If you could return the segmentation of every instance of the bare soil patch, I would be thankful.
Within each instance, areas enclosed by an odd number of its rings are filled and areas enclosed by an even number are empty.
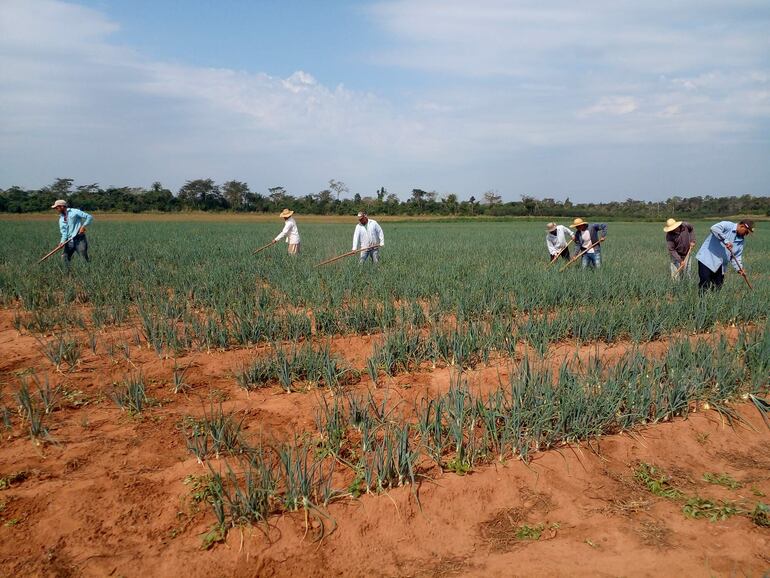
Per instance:
[[[640,461],[657,464],[688,492],[719,499],[770,502],[770,483],[769,432],[750,404],[737,407],[750,426],[729,427],[712,412],[691,414],[688,418],[538,454],[530,465],[515,460],[481,468],[463,476],[432,471],[416,491],[408,487],[333,503],[328,510],[338,529],[315,544],[305,534],[305,521],[301,512],[271,519],[268,529],[246,527],[231,531],[225,543],[204,551],[201,539],[214,519],[206,504],[194,504],[188,477],[205,475],[208,470],[189,454],[179,426],[187,416],[199,416],[217,404],[243,418],[247,434],[285,439],[313,428],[317,397],[329,394],[322,390],[285,394],[277,386],[247,393],[234,382],[233,368],[261,352],[257,349],[189,353],[177,360],[190,368],[186,376],[191,388],[184,394],[171,393],[174,359],[161,359],[145,345],[131,346],[128,353],[85,350],[75,368],[54,369],[33,337],[15,332],[10,312],[0,313],[0,385],[5,406],[10,404],[20,376],[31,368],[65,390],[60,407],[45,417],[52,441],[37,445],[19,428],[0,430],[0,478],[9,480],[0,490],[0,576],[328,576],[626,575],[761,575],[769,569],[770,533],[740,515],[715,523],[683,517],[680,504],[649,494],[633,480],[633,466]],[[410,404],[420,396],[447,391],[451,368],[427,368],[386,379],[378,390],[365,375],[355,389]],[[106,396],[113,384],[135,370],[145,374],[154,403],[138,417],[128,416]],[[370,354],[373,336],[333,339],[331,349],[360,369]],[[508,362],[498,361],[469,372],[472,387],[484,388],[508,377]],[[744,485],[737,491],[703,481],[705,472],[726,472]],[[598,348],[609,359],[621,353],[624,344]],[[557,365],[567,350],[567,345],[547,358]],[[596,347],[584,347],[579,355],[595,353]],[[648,347],[665,349],[663,342]]]

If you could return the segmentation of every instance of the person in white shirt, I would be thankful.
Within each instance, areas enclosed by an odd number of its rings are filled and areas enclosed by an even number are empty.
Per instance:
[[[572,231],[567,227],[552,222],[547,224],[546,245],[552,262],[560,255],[569,262],[570,256],[568,250],[565,250],[573,235]]]
[[[285,208],[280,214],[280,217],[284,219],[285,223],[283,229],[273,241],[277,242],[284,238],[288,244],[288,255],[298,255],[300,252],[300,236],[296,222],[293,217],[294,211]]]
[[[354,231],[352,251],[364,248],[369,248],[361,252],[359,258],[359,263],[363,263],[370,258],[375,265],[379,260],[379,248],[384,245],[384,235],[382,230],[378,223],[374,220],[369,218],[365,212],[358,212],[358,223]]]

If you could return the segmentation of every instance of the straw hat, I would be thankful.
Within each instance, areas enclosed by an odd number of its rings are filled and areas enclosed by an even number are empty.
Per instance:
[[[282,218],[286,218],[291,217],[294,213],[295,212],[286,208],[280,213],[280,217]]]
[[[552,222],[549,222],[546,226],[547,233],[548,232],[552,232],[556,230],[558,228],[557,227],[556,223]]]
[[[60,206],[66,207],[67,206],[67,202],[64,200],[60,199],[55,201],[51,208],[56,208]]]
[[[666,223],[663,229],[665,233],[671,232],[679,227],[682,223],[682,221],[677,221],[672,218],[668,218],[670,219],[667,219]]]
[[[581,225],[586,225],[589,223],[587,223],[581,218],[575,218],[570,228],[575,228]]]

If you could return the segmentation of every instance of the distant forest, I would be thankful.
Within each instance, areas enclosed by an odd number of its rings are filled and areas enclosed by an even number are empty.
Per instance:
[[[55,199],[66,199],[70,205],[87,211],[158,212],[177,212],[190,210],[273,213],[289,207],[301,214],[332,215],[352,214],[362,209],[375,215],[512,216],[583,216],[640,219],[664,219],[670,216],[685,217],[708,217],[732,215],[770,215],[770,198],[747,195],[724,197],[701,196],[685,197],[674,196],[664,201],[642,201],[630,199],[603,203],[572,203],[568,197],[565,201],[523,195],[520,201],[504,202],[497,191],[488,191],[461,201],[456,194],[413,189],[409,198],[403,201],[382,187],[372,195],[351,194],[344,182],[331,179],[327,188],[316,193],[299,196],[292,195],[282,186],[272,187],[263,193],[251,191],[247,183],[232,180],[219,185],[211,179],[189,180],[175,193],[156,182],[150,188],[120,187],[101,188],[97,183],[74,187],[73,179],[60,178],[50,185],[37,190],[26,190],[16,186],[0,191],[0,212],[21,213],[47,211]]]

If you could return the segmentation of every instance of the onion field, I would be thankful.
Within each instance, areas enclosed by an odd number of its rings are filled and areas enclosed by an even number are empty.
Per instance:
[[[319,262],[350,250],[354,223],[299,223],[302,253],[290,257],[283,242],[253,256],[280,231],[281,222],[164,222],[104,220],[97,215],[88,232],[90,263],[75,255],[68,273],[58,255],[36,264],[58,241],[56,221],[4,220],[0,232],[0,357],[0,415],[4,432],[0,476],[14,497],[4,517],[32,537],[61,509],[55,497],[34,509],[35,497],[62,487],[62,501],[93,499],[92,489],[76,489],[77,472],[90,468],[100,492],[147,515],[97,514],[109,527],[122,524],[166,537],[153,546],[129,543],[128,551],[180,556],[194,547],[202,568],[237,568],[238,555],[223,553],[222,543],[236,550],[246,528],[251,546],[345,548],[345,532],[362,525],[349,510],[351,503],[408,506],[430,518],[443,510],[440,502],[423,488],[450,483],[472,494],[485,475],[520,476],[550,455],[593,450],[606,440],[634,439],[640,432],[682,426],[703,417],[752,431],[751,444],[766,445],[770,431],[770,226],[762,221],[746,243],[743,260],[753,290],[731,269],[721,291],[698,294],[696,262],[693,277],[672,281],[661,223],[609,223],[599,271],[548,263],[543,222],[381,222],[386,237],[379,264],[359,264],[356,255],[319,268]],[[705,480],[680,485],[665,473],[693,460],[690,454],[679,462],[662,450],[657,457],[637,447],[628,450],[610,484],[624,478],[643,503],[678,514],[685,532],[695,532],[693,517],[733,518],[732,536],[738,541],[768,530],[770,479],[760,460],[733,471],[753,493],[720,495],[704,506]],[[524,501],[503,543],[518,547],[532,540],[545,549],[548,536],[560,540],[560,523],[530,507],[522,490],[509,499]],[[492,522],[470,518],[476,547],[489,547]],[[87,522],[76,515],[67,543],[81,554],[91,552],[76,536]],[[140,475],[153,489],[125,495],[125,482]],[[36,573],[51,570],[30,551],[21,557]],[[360,561],[357,572],[372,572],[388,555]],[[694,222],[699,248],[712,222]],[[53,466],[62,477],[57,483],[37,473]],[[294,574],[310,568],[298,560],[281,571]],[[106,550],[117,544],[109,532],[97,541]],[[459,573],[473,573],[470,553]],[[750,572],[762,566],[758,561],[740,567]],[[107,566],[86,566],[94,574]]]

